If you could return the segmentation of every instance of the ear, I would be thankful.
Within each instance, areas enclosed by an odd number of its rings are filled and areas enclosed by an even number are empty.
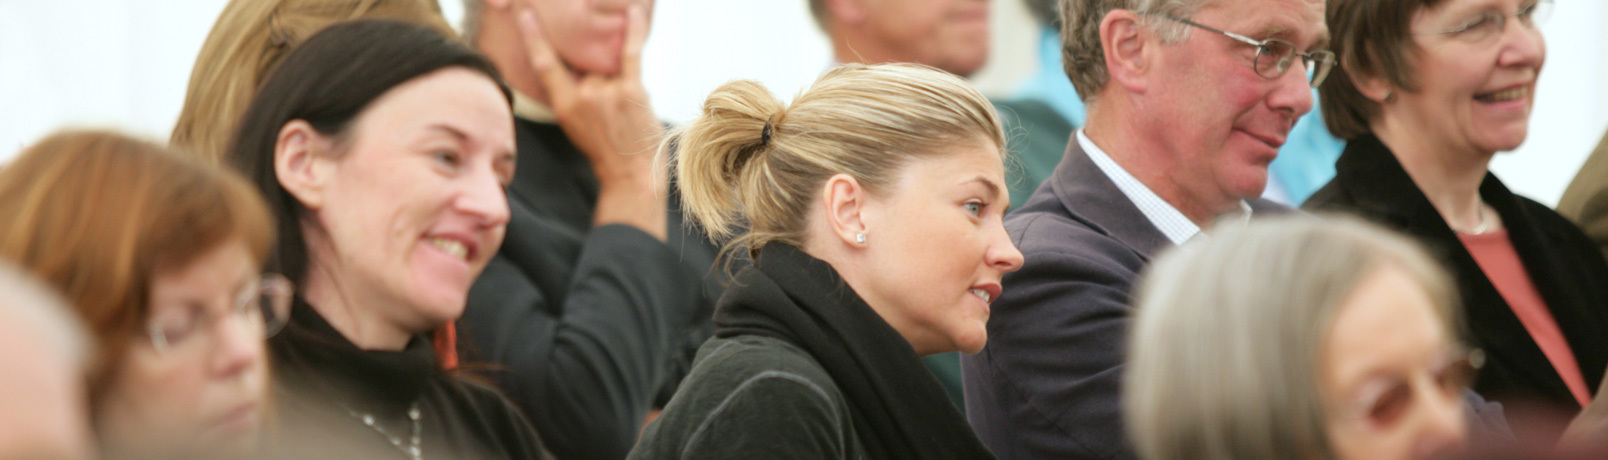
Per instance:
[[[866,217],[867,192],[856,179],[846,174],[837,174],[827,179],[822,195],[829,227],[834,235],[845,244],[852,247],[862,247],[866,244],[856,240],[857,235],[867,234],[869,230]]]
[[[281,186],[309,210],[316,211],[322,207],[329,181],[333,174],[333,159],[329,154],[333,149],[333,142],[320,133],[304,120],[297,119],[285,124],[279,132],[274,153],[274,165],[276,177]]]
[[[1391,94],[1395,87],[1385,78],[1362,74],[1343,67],[1337,70],[1345,71],[1347,77],[1358,90],[1361,94],[1379,104],[1384,104]]]
[[[828,16],[824,21],[829,27],[833,24],[841,24],[852,25],[859,24],[865,21],[867,14],[865,6],[865,0],[820,0],[825,2],[825,12]]]
[[[1108,83],[1114,83],[1122,86],[1132,93],[1143,94],[1148,87],[1148,77],[1153,67],[1149,60],[1160,43],[1155,41],[1157,37],[1146,29],[1137,13],[1123,9],[1113,9],[1101,20],[1099,33],[1103,54],[1110,79]]]

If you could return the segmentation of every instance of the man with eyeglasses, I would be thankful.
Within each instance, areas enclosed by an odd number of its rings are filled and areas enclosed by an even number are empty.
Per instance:
[[[1332,69],[1335,56],[1324,48],[1327,41],[1323,0],[1184,0],[1061,0],[1062,53],[1067,73],[1088,109],[1087,125],[1077,133],[1053,175],[1005,225],[1026,258],[1023,269],[1004,277],[1004,291],[992,309],[987,348],[962,360],[969,421],[999,458],[1135,459],[1124,432],[1118,395],[1130,312],[1130,291],[1146,264],[1160,251],[1206,235],[1214,223],[1289,210],[1259,198],[1267,182],[1268,170],[1295,121],[1314,107],[1311,91]]]

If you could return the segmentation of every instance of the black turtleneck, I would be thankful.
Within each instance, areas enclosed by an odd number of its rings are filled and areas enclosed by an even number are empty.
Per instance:
[[[277,433],[272,449],[282,458],[313,459],[408,458],[380,433],[362,422],[361,416],[372,415],[377,425],[406,444],[413,425],[406,416],[410,407],[419,407],[422,458],[528,459],[548,457],[536,433],[520,413],[493,389],[446,374],[438,368],[428,340],[422,335],[413,337],[402,351],[362,350],[333,328],[316,310],[298,297],[286,327],[270,341],[276,379]]]

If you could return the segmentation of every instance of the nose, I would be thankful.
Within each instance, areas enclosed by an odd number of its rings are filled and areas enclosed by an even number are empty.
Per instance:
[[[1012,240],[1002,224],[996,224],[993,230],[989,248],[985,255],[986,263],[1006,273],[1013,272],[1021,268],[1024,262],[1024,257]]]
[[[235,376],[256,366],[263,358],[266,337],[260,320],[252,321],[232,315],[215,325],[214,336],[215,342],[210,365],[216,376],[223,377]]]
[[[494,228],[506,226],[510,218],[510,212],[505,189],[497,175],[488,167],[482,173],[466,176],[463,190],[454,200],[454,206],[457,211],[475,218],[478,223],[485,227]]]
[[[1467,428],[1464,411],[1463,394],[1444,395],[1430,383],[1424,381],[1422,395],[1436,395],[1419,399],[1420,403],[1417,435],[1413,447],[1414,458],[1422,459],[1443,457],[1456,452],[1464,446],[1467,434]]]
[[[1502,32],[1502,41],[1498,61],[1499,65],[1505,67],[1521,66],[1535,68],[1538,72],[1545,59],[1545,39],[1537,27],[1532,24],[1526,24],[1516,19],[1511,19]]]
[[[1269,107],[1276,111],[1286,113],[1291,128],[1296,119],[1311,111],[1314,105],[1314,92],[1302,58],[1296,55],[1290,68],[1278,78],[1273,80],[1275,87],[1266,99]]]

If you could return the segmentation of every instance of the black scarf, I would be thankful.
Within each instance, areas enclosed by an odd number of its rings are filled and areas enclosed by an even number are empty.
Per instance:
[[[360,411],[396,418],[402,417],[408,405],[418,400],[426,385],[444,375],[437,367],[432,348],[424,336],[413,337],[403,351],[362,350],[333,328],[311,305],[297,295],[287,326],[269,341],[274,355],[277,380],[296,395],[327,401],[341,401]]]
[[[848,403],[857,434],[872,459],[993,459],[993,455],[985,448],[934,377],[926,369],[910,344],[879,316],[840,278],[831,266],[787,244],[769,244],[760,250],[755,268],[745,269],[736,276],[736,285],[719,303],[715,315],[717,337],[726,338],[746,334],[777,338],[799,346],[820,363],[842,391]]]

